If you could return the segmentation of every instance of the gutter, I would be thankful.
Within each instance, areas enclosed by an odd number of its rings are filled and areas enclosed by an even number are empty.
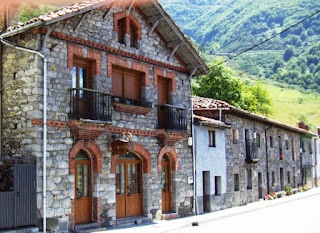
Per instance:
[[[46,165],[47,159],[46,161],[47,143],[47,60],[45,56],[41,53],[35,50],[30,49],[18,46],[10,42],[3,39],[4,36],[7,36],[8,33],[6,33],[0,36],[1,47],[3,44],[13,48],[19,50],[31,53],[36,55],[43,59],[44,64],[43,65],[43,83],[44,81],[43,88],[43,166],[42,164],[43,170],[43,189],[42,193],[43,205],[43,230],[45,233],[46,225],[46,182],[47,184],[46,176],[47,178],[46,171]]]
[[[196,187],[197,189],[196,182],[196,153],[195,142],[196,144],[194,121],[193,104],[193,99],[191,95],[191,115],[192,125],[191,123],[192,131],[192,146],[193,164],[193,196],[194,194],[193,203],[193,212],[197,215],[199,214],[198,207],[197,198],[197,194]],[[190,89],[191,87],[191,79],[190,81]],[[190,91],[191,93],[191,90]]]

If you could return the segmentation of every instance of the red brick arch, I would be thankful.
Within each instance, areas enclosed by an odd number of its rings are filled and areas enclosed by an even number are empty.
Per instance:
[[[87,151],[90,155],[92,159],[93,167],[93,171],[99,173],[103,172],[102,171],[102,155],[98,145],[93,141],[91,140],[79,140],[72,148],[69,155],[69,173],[75,173],[75,159],[77,154],[81,149]]]
[[[131,152],[138,155],[141,159],[143,163],[143,172],[146,173],[150,173],[151,171],[151,156],[148,150],[141,145],[142,144],[135,143],[131,143],[129,146],[129,152]],[[119,156],[122,156],[120,155],[112,154],[111,165],[111,173],[115,173],[116,171],[116,163]]]
[[[179,166],[179,162],[178,159],[179,159],[178,155],[176,151],[173,147],[169,146],[164,146],[160,151],[158,157],[158,172],[161,172],[161,169],[162,159],[165,154],[167,154],[170,160],[171,167],[171,171],[178,171]]]

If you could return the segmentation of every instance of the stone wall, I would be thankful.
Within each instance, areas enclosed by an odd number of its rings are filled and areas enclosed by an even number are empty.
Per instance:
[[[111,58],[119,63],[123,63],[125,68],[131,69],[133,64],[145,71],[149,82],[143,87],[142,98],[151,102],[153,107],[147,115],[120,112],[113,109],[112,123],[99,123],[99,126],[106,130],[97,137],[88,142],[97,145],[101,154],[101,171],[94,168],[92,177],[94,210],[93,220],[99,222],[103,225],[107,224],[114,225],[116,220],[115,199],[115,174],[111,172],[112,153],[110,148],[113,136],[118,137],[121,133],[111,133],[110,126],[122,129],[127,131],[142,130],[148,131],[152,136],[142,136],[134,132],[130,144],[139,144],[148,151],[151,157],[151,173],[143,173],[143,214],[151,217],[152,213],[161,211],[161,193],[160,174],[158,170],[158,155],[164,145],[158,139],[156,133],[158,119],[157,112],[157,88],[155,84],[155,68],[160,70],[165,78],[170,72],[174,74],[173,80],[175,89],[169,94],[173,105],[190,109],[191,105],[190,92],[190,84],[186,75],[163,67],[149,64],[137,59],[126,58],[116,54],[111,54],[103,50],[65,41],[60,38],[50,37],[43,43],[44,35],[27,33],[15,38],[10,38],[14,42],[32,49],[39,49],[48,58],[48,95],[47,114],[48,120],[55,123],[48,126],[47,145],[47,215],[48,219],[58,219],[59,223],[69,222],[69,228],[73,228],[74,220],[75,178],[74,171],[70,164],[70,151],[79,144],[79,139],[68,126],[70,109],[70,93],[68,89],[72,87],[72,60],[74,55],[93,61],[95,68],[93,76],[93,87],[97,90],[110,93],[112,89],[112,74],[108,70]],[[40,58],[34,55],[5,47],[4,56],[4,100],[3,143],[12,156],[37,156],[37,199],[38,217],[42,218],[42,112],[43,108],[42,71],[43,64]],[[92,42],[105,45],[174,66],[182,67],[177,58],[168,59],[170,51],[155,32],[148,37],[147,33],[149,27],[142,16],[134,9],[131,14],[141,23],[141,37],[139,49],[128,47],[116,41],[113,26],[113,13],[124,11],[124,7],[114,7],[107,19],[102,20],[106,9],[96,9],[86,14],[85,19],[78,30],[74,32],[75,27],[79,21],[80,15],[53,25],[53,31]],[[177,152],[179,167],[177,171],[172,172],[172,211],[178,213],[182,216],[192,214],[193,186],[187,183],[187,177],[192,175],[192,157],[191,148],[187,146],[187,142],[184,138],[171,147]],[[190,134],[190,110],[187,114],[188,124],[188,129],[185,135]]]

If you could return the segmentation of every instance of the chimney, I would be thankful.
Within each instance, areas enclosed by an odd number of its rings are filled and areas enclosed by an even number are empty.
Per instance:
[[[305,125],[304,122],[300,121],[298,124],[298,127],[301,129],[305,129]]]
[[[20,4],[18,1],[13,1],[9,3],[8,2],[7,9],[7,15],[6,24],[8,27],[16,25],[20,22],[19,14],[19,10]]]

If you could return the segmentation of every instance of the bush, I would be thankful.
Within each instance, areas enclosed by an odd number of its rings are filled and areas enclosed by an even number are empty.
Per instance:
[[[288,186],[286,186],[285,189],[286,195],[288,195],[288,196],[292,194],[292,187]]]

